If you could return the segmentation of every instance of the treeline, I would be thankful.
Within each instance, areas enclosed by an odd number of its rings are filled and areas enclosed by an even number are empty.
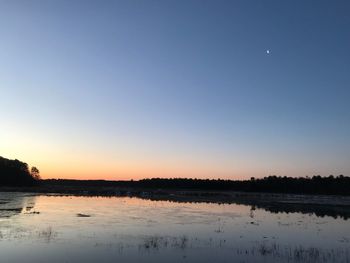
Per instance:
[[[39,182],[40,178],[39,170],[35,167],[32,167],[30,171],[28,164],[20,161],[16,159],[17,160],[12,160],[0,157],[0,186],[30,186],[35,185]]]
[[[236,180],[211,180],[189,179],[145,179],[138,182],[144,187],[149,187],[153,188],[157,187],[174,188],[204,189],[207,190],[226,190],[250,192],[260,192],[283,193],[314,194],[350,195],[350,177],[346,177],[342,175],[335,177],[331,175],[327,177],[316,176],[310,177],[302,177],[298,178],[290,177],[270,176],[259,179],[252,178],[249,180],[244,180],[240,181]]]
[[[73,186],[80,187],[125,187],[147,189],[178,189],[201,190],[227,190],[232,191],[255,192],[283,193],[306,194],[344,195],[350,195],[350,178],[342,175],[336,176],[331,175],[327,177],[316,176],[310,177],[302,177],[298,178],[290,177],[270,176],[259,179],[252,178],[249,180],[231,180],[209,179],[197,179],[179,178],[167,179],[159,178],[145,179],[137,181],[115,181],[93,180],[45,180],[44,184],[47,185]]]

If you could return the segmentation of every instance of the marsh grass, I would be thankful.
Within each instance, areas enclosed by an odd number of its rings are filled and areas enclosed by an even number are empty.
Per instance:
[[[350,263],[350,254],[349,249],[325,249],[313,247],[305,247],[300,245],[295,247],[287,246],[282,246],[276,243],[269,244],[265,242],[257,245],[248,250],[237,249],[236,252],[238,254],[248,254],[261,257],[272,258],[274,262],[276,261],[299,262],[310,262],[314,263],[319,262],[343,262]]]
[[[274,242],[270,243],[265,241],[261,242],[256,242],[256,244],[250,247],[244,248],[239,248],[232,246],[226,242],[226,240],[222,239],[217,242],[209,241],[211,242],[206,242],[197,238],[190,238],[185,235],[176,237],[156,236],[150,236],[145,238],[138,248],[145,251],[157,251],[165,249],[189,249],[203,246],[213,248],[230,249],[238,256],[250,258],[265,258],[269,262],[301,262],[299,263],[308,262],[312,263],[325,262],[341,262],[350,263],[350,250],[345,248],[341,249],[327,249],[312,247],[306,247],[301,245],[295,246],[282,245]]]
[[[37,215],[41,213],[38,211],[29,211],[31,212],[26,212],[23,214],[30,215]]]
[[[47,227],[46,229],[42,230],[38,233],[38,237],[44,239],[47,243],[48,241],[48,243],[52,241],[52,240],[57,234],[53,229],[51,226]]]
[[[189,245],[189,238],[185,235],[177,237],[168,237],[154,236],[146,237],[143,242],[143,243],[139,245],[139,248],[147,250],[156,250],[169,248],[186,249]]]

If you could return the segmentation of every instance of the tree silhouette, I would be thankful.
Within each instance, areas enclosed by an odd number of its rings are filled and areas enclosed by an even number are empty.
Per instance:
[[[30,172],[27,163],[22,162],[18,160],[11,160],[1,157],[0,158],[0,186],[27,186],[34,185],[38,182],[38,178],[40,178],[39,171],[36,167],[34,170],[33,177]]]
[[[41,179],[40,174],[40,172],[34,165],[31,169],[31,175],[35,180],[39,180]]]

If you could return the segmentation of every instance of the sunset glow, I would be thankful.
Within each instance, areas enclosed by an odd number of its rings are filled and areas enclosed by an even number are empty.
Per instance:
[[[0,1],[0,109],[2,113],[0,133],[0,156],[12,159],[19,159],[39,168],[43,178],[60,178],[121,180],[157,177],[180,177],[242,179],[272,175],[301,176],[350,174],[350,122],[349,99],[350,75],[348,71],[350,58],[349,16],[345,7],[302,2],[267,2],[251,5],[245,1],[204,1],[175,1],[171,3],[140,1],[110,1],[100,4],[96,1],[24,1],[20,4],[16,1]]]

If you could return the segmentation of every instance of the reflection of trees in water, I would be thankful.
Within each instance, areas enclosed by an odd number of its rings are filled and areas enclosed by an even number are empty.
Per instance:
[[[155,201],[159,200],[181,203],[203,203],[234,204],[251,206],[249,217],[254,218],[254,213],[256,209],[262,209],[272,213],[292,213],[313,214],[319,217],[329,216],[335,218],[341,218],[346,220],[350,219],[350,206],[329,205],[285,203],[271,202],[260,202],[253,200],[243,199],[245,200],[223,201],[193,200],[181,200],[174,196],[161,196],[154,197],[140,197],[143,199],[153,200]],[[31,213],[34,209],[37,195],[24,194],[22,193],[0,193],[0,218],[10,217],[23,212]]]
[[[335,218],[342,218],[346,220],[350,219],[350,210],[348,207],[340,206],[315,205],[305,204],[277,204],[267,204],[261,204],[255,205],[259,208],[263,209],[272,213],[279,213],[283,212],[288,213],[294,213],[313,214],[318,217],[322,217],[329,216]]]
[[[253,220],[254,216],[254,211],[256,210],[256,206],[254,205],[252,205],[250,211],[250,216]]]
[[[225,201],[225,200],[216,201],[200,200],[191,200],[187,199],[183,200],[178,198],[174,196],[156,196],[151,197],[139,197],[145,199],[156,201],[168,201],[178,203],[206,203],[229,204],[234,204],[251,206],[249,217],[254,218],[254,213],[256,209],[262,209],[272,213],[292,213],[313,214],[318,217],[322,217],[329,216],[335,218],[341,218],[346,220],[350,219],[350,206],[308,204],[279,203],[277,202],[266,202],[254,200],[250,200],[246,199]]]
[[[265,210],[272,213],[292,213],[313,214],[318,217],[322,217],[329,216],[335,218],[341,218],[347,220],[350,218],[350,207],[346,206],[325,205],[309,204],[301,204],[281,203],[265,202],[267,203],[261,202],[257,203],[252,201],[253,202],[239,202],[239,200],[236,204],[251,205],[250,215],[253,219],[254,215],[254,212],[257,208]]]
[[[1,193],[0,196],[0,218],[9,217],[16,215],[20,213],[24,210],[28,212],[34,209],[36,199],[36,195],[32,195],[17,193]]]
[[[250,215],[253,219],[254,215],[254,210],[258,209],[262,209],[272,213],[292,213],[313,214],[318,217],[322,217],[329,216],[335,218],[342,218],[346,220],[350,219],[350,208],[345,206],[326,205],[308,204],[302,204],[280,203],[272,203],[267,202],[265,203],[243,202],[235,202],[236,204],[251,205]]]

